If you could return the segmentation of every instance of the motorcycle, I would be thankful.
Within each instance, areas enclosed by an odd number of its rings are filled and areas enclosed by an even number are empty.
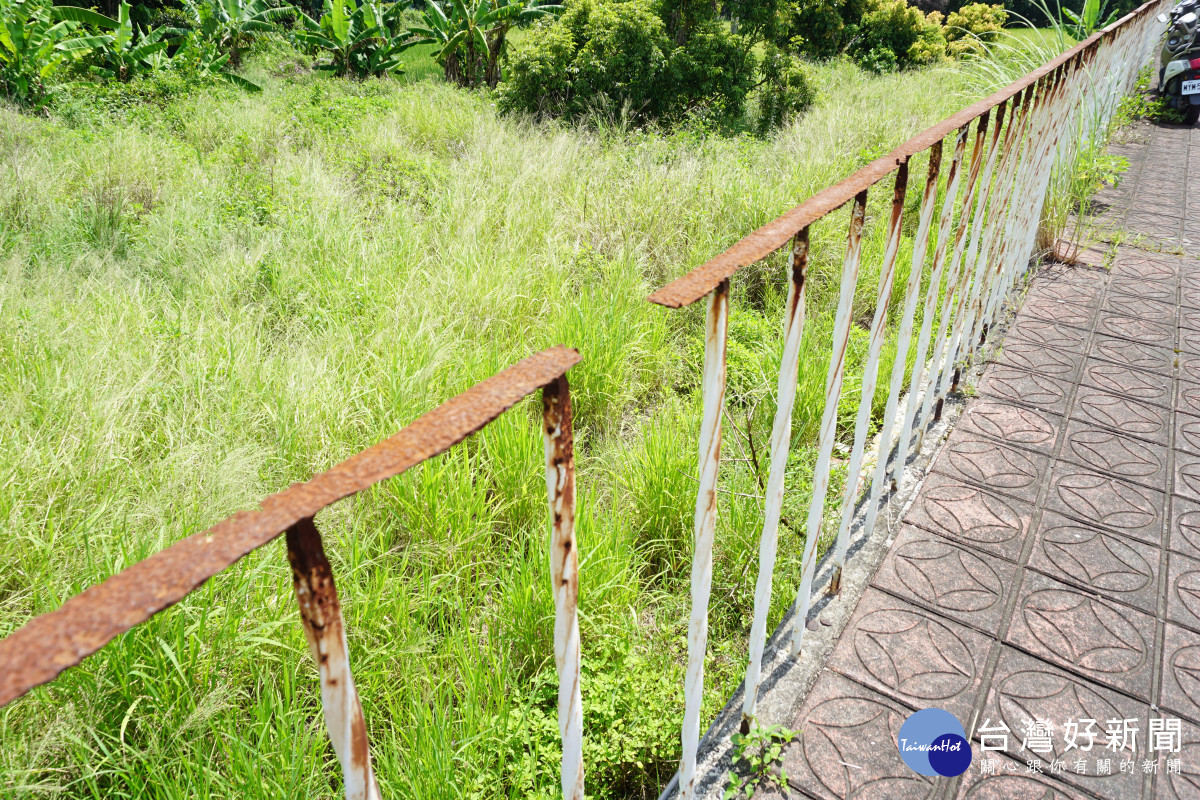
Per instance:
[[[1193,125],[1200,119],[1200,41],[1198,41],[1200,0],[1185,0],[1171,10],[1170,15],[1161,14],[1156,18],[1161,22],[1170,22],[1160,56],[1158,92],[1167,99],[1170,106],[1182,112],[1186,124]]]

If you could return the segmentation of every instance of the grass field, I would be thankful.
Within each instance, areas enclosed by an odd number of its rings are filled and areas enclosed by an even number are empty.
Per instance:
[[[643,297],[783,211],[988,90],[994,75],[969,64],[874,78],[843,62],[816,67],[822,100],[806,115],[768,140],[679,132],[573,128],[498,117],[488,96],[449,88],[413,53],[405,82],[348,83],[282,68],[279,48],[259,55],[249,71],[266,89],[255,97],[222,88],[103,111],[83,92],[47,120],[0,108],[0,564],[0,636],[125,566],[389,435],[427,409],[537,349],[560,342],[580,348],[585,361],[570,373],[577,410],[587,787],[593,797],[654,797],[678,761],[698,414],[700,311],[666,312]],[[527,401],[452,453],[331,509],[319,518],[346,612],[352,659],[385,797],[554,797],[558,759],[539,406]],[[320,717],[316,675],[302,637],[282,542],[261,550],[47,686],[0,711],[0,793],[7,797],[275,798],[335,796],[341,781]],[[753,447],[731,430],[717,542],[706,702],[709,716],[741,679],[761,516]],[[762,445],[770,422],[784,286],[777,259],[734,281],[729,418]],[[838,256],[834,235],[815,258],[793,454],[772,624],[795,593],[812,437],[819,417]],[[866,352],[866,332],[856,328],[849,375]],[[867,253],[881,250],[882,226],[871,222]],[[857,388],[849,385],[842,405],[852,414]],[[865,288],[855,314],[874,305]]]

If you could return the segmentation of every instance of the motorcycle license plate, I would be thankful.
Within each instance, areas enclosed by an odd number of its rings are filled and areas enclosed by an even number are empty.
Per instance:
[[[1182,94],[1187,95],[1196,94],[1200,93],[1200,79],[1188,80],[1182,82]]]

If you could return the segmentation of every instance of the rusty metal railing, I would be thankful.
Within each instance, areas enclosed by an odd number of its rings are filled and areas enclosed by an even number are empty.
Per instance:
[[[859,280],[868,192],[891,176],[892,193],[865,361],[834,545],[832,591],[838,592],[872,417],[882,347],[893,330],[898,352],[891,371],[861,536],[871,535],[883,495],[900,485],[910,448],[919,448],[923,433],[994,324],[1006,298],[1029,266],[1052,172],[1085,138],[1104,129],[1119,99],[1130,91],[1156,33],[1155,14],[1171,0],[1152,1],[989,97],[958,112],[737,242],[723,253],[651,295],[649,301],[676,309],[707,301],[702,423],[699,442],[699,485],[694,518],[694,541],[681,765],[677,778],[680,797],[692,797],[695,788],[720,457],[731,276],[790,245],[787,272],[789,287],[783,322],[783,356],[777,387],[748,660],[744,684],[743,731],[754,718],[759,691],[796,394],[813,226],[841,207],[852,204],[829,358],[790,649],[795,658],[803,646],[819,538],[822,533],[852,322],[852,308]],[[901,245],[910,163],[924,153],[927,167],[899,324],[889,326],[889,308]],[[919,301],[925,309],[913,343],[915,312]],[[905,382],[907,356],[915,345],[915,366]],[[946,137],[953,137],[948,165],[943,156]]]
[[[575,508],[572,412],[566,371],[581,360],[578,352],[561,346],[542,351],[481,382],[414,421],[392,437],[361,452],[325,472],[264,499],[258,511],[241,512],[130,567],[65,602],[59,609],[35,618],[0,642],[0,708],[77,664],[117,636],[177,602],[247,554],[284,533],[303,629],[318,668],[325,723],[343,772],[346,800],[377,800],[380,795],[372,769],[365,721],[351,673],[340,602],[313,515],[335,502],[403,472],[463,441],[529,394],[541,388],[550,524],[550,571],[555,610],[555,657],[559,677],[558,714],[563,747],[562,788],[566,800],[583,800],[583,783],[579,629],[577,617],[578,563],[574,534]]]

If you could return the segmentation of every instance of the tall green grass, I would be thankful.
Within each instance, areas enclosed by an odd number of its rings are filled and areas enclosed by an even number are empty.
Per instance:
[[[577,413],[587,790],[596,797],[653,797],[676,766],[682,699],[703,312],[670,312],[644,302],[645,294],[975,97],[977,65],[871,78],[844,62],[819,67],[820,104],[769,140],[541,124],[498,117],[487,96],[458,91],[437,81],[348,83],[284,69],[264,58],[250,68],[266,91],[253,97],[222,88],[101,112],[82,93],[47,120],[0,108],[0,582],[0,636],[131,563],[387,436],[429,408],[535,350],[559,342],[579,347],[585,360],[570,373]],[[559,782],[542,457],[536,401],[526,401],[453,452],[332,508],[318,517],[346,612],[351,656],[386,797],[554,797]],[[319,797],[337,795],[341,781],[321,721],[315,673],[302,639],[281,543],[251,555],[191,596],[0,713],[0,793],[7,797]],[[779,256],[735,280],[726,453],[716,551],[706,706],[713,712],[742,677],[785,283]],[[842,211],[817,236],[773,619],[778,619],[794,593],[845,221]],[[855,318],[871,310],[883,232],[875,211],[891,189],[875,191]],[[866,355],[866,331],[855,328],[849,376]],[[858,403],[852,379],[842,403],[847,417]]]

